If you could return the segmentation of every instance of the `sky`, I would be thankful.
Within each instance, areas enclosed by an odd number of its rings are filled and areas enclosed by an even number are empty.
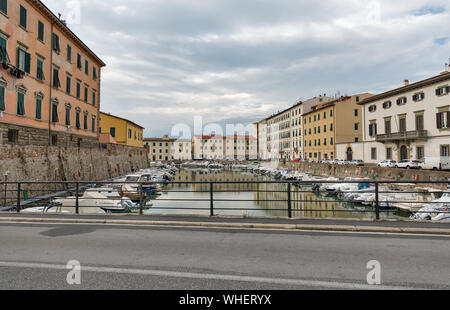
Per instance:
[[[101,111],[127,118],[145,127],[144,137],[154,137],[170,134],[175,124],[192,125],[196,116],[202,117],[203,126],[209,123],[247,125],[265,118],[302,100],[325,94],[329,96],[364,93],[380,93],[403,85],[403,80],[416,81],[436,75],[443,71],[450,58],[450,2],[446,0],[330,0],[326,1],[310,0],[75,0],[69,1],[42,0],[56,14],[61,13],[68,25],[107,65],[102,71]]]

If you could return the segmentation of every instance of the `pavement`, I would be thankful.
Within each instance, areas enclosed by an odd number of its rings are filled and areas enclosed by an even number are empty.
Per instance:
[[[391,220],[377,221],[344,219],[293,218],[293,219],[274,217],[251,218],[216,216],[215,217],[203,216],[194,216],[162,215],[158,216],[150,215],[131,215],[127,214],[121,215],[67,215],[45,214],[29,214],[9,212],[0,213],[0,222],[56,223],[75,224],[102,224],[125,225],[142,225],[165,226],[188,227],[223,228],[243,228],[266,229],[293,230],[336,231],[373,232],[394,233],[427,234],[450,235],[450,223],[440,222],[435,222],[395,221]]]
[[[450,289],[450,270],[447,265],[450,249],[450,236],[389,233],[339,232],[246,228],[163,226],[121,224],[26,222],[0,221],[0,289],[31,289],[35,290],[58,289],[119,289],[124,290],[147,289],[173,289],[188,290],[207,289],[230,290],[326,289]],[[366,280],[369,272],[368,262],[376,260],[380,265],[380,285],[369,285]],[[67,278],[73,270],[67,267],[67,262],[75,260],[80,263],[80,284],[69,285]],[[276,222],[278,219],[267,219],[267,222]],[[223,219],[213,219],[217,224]]]

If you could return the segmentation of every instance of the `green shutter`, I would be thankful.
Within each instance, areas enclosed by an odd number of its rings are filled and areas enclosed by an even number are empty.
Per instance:
[[[8,58],[6,46],[6,42],[7,42],[4,38],[0,37],[0,63],[6,63],[8,62]]]
[[[5,111],[5,89],[4,87],[0,87],[0,111]]]
[[[67,59],[70,63],[72,58],[71,55],[71,46],[69,45],[67,45]]]
[[[20,115],[25,115],[24,98],[24,94],[22,93],[18,93],[17,106],[17,114]]]
[[[52,106],[52,122],[57,123],[59,121],[58,117],[57,106],[58,105],[54,104]]]
[[[25,71],[26,73],[30,73],[31,57],[31,55],[30,54],[25,52]]]
[[[70,108],[66,108],[66,116],[65,123],[68,127],[70,124]]]
[[[7,0],[0,0],[0,11],[1,11],[5,14],[7,14]]]
[[[27,13],[26,9],[22,6],[20,6],[20,25],[25,28],[27,28]]]
[[[76,112],[76,128],[78,128],[79,130],[80,126],[80,113],[78,112]]]
[[[36,119],[42,119],[42,103],[41,99],[36,99]]]
[[[44,41],[44,24],[40,21],[38,21],[38,39],[42,41]]]

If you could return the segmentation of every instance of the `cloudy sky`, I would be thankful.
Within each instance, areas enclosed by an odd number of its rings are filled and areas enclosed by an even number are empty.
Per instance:
[[[305,99],[319,95],[351,94],[366,92],[379,93],[402,85],[404,79],[415,81],[438,74],[450,56],[450,4],[448,0],[383,0],[377,1],[355,0],[86,0],[73,1],[43,0],[55,14],[60,13],[70,22],[69,27],[107,64],[102,73],[102,110],[128,118],[145,127],[145,136],[160,136],[171,131],[172,126],[178,123],[192,124],[194,116],[203,116],[203,123],[252,123],[293,104],[299,99]],[[76,13],[79,4],[80,14]]]

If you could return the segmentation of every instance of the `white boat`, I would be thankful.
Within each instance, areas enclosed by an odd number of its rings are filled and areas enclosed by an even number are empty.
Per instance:
[[[450,220],[450,192],[445,192],[441,198],[432,201],[432,202],[422,205],[418,212],[411,216],[411,219],[416,220],[433,220],[440,221],[444,220],[446,221]]]

